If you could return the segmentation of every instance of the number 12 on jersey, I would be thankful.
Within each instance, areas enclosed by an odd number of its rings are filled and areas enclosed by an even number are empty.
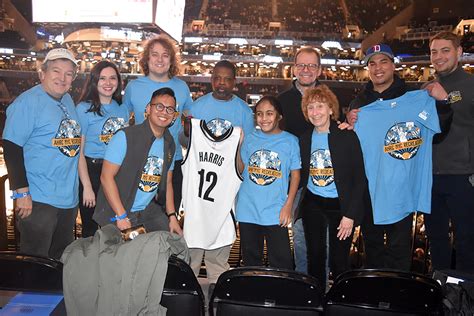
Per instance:
[[[200,180],[199,186],[198,197],[211,202],[214,202],[214,198],[210,197],[210,193],[214,188],[217,182],[217,175],[215,172],[211,171],[206,173],[204,169],[199,170],[198,172]],[[202,195],[203,191],[204,182],[209,183],[210,183],[207,188],[207,189],[204,194],[204,196]]]

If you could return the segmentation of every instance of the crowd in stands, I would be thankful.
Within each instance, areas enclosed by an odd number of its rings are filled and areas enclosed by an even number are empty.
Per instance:
[[[26,60],[18,58],[14,58],[5,56],[0,59],[0,69],[6,70],[10,70],[31,71],[35,71],[36,69],[36,61],[32,59]]]
[[[9,47],[11,48],[24,49],[28,49],[28,45],[25,40],[18,32],[11,30],[4,30],[6,31],[0,32],[0,46],[1,44],[3,48],[4,46],[3,42],[4,43],[9,43]]]
[[[387,1],[383,0],[352,0],[346,2],[352,23],[361,26],[367,33],[371,33],[376,30],[401,11],[408,6],[412,2],[409,0],[391,0]]]
[[[355,24],[362,28],[366,34],[376,30],[410,4],[411,0],[392,0],[388,1],[376,0],[333,1],[327,0],[318,1],[304,0],[253,1],[249,0],[238,1],[232,0],[210,0],[202,15],[197,14],[200,1],[191,1],[185,13],[187,22],[191,22],[193,18],[202,18],[208,26],[225,30],[236,29],[269,30],[269,22],[283,22],[282,28],[278,31],[301,32],[303,37],[311,36],[317,38],[322,33],[336,35],[340,37],[344,28],[348,24]],[[348,13],[343,12],[345,6]],[[195,13],[190,14],[191,10]]]
[[[280,0],[278,3],[278,7],[279,19],[285,23],[287,29],[292,31],[318,33],[342,33],[342,29],[345,25],[345,20],[342,8],[339,1],[324,0],[320,1],[302,0]]]
[[[240,1],[224,0],[225,1],[217,0],[210,0],[208,3],[208,9],[203,18],[205,19],[207,23],[214,24],[223,24],[225,29],[229,29],[232,23],[237,23],[241,25],[247,25],[252,28],[263,28],[268,26],[268,22],[272,20],[271,0],[260,1],[244,0]]]
[[[195,19],[199,19],[199,15],[202,5],[203,1],[201,0],[187,0],[186,3],[184,14],[184,21],[186,22],[190,22]]]
[[[464,35],[461,41],[461,43],[463,47],[463,51],[469,53],[474,53],[474,32],[472,32]]]
[[[409,31],[400,38],[402,39],[395,39],[386,42],[393,48],[396,55],[415,56],[420,56],[427,55],[429,51],[429,38],[435,33],[441,31],[452,31],[454,23],[442,25],[436,21],[431,21],[430,23],[421,25],[417,24],[409,24]],[[464,53],[474,53],[474,33],[468,32],[461,37],[461,45]]]

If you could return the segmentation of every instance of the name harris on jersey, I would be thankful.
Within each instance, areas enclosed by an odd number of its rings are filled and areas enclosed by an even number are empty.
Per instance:
[[[221,166],[225,158],[218,154],[210,152],[199,152],[199,161],[202,162],[207,162],[215,164],[219,166]]]

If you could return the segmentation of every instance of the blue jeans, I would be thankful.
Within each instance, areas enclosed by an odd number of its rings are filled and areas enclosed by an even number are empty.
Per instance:
[[[293,225],[293,237],[294,253],[295,267],[295,271],[300,272],[307,274],[308,272],[307,256],[307,252],[306,241],[304,233],[303,222],[300,217]]]
[[[293,222],[292,226],[293,234],[294,257],[295,263],[295,271],[300,272],[307,274],[308,272],[307,255],[307,251],[306,242],[302,220],[301,218],[300,218]],[[301,197],[302,189],[299,189],[295,197],[295,198],[292,210],[293,214],[293,220],[294,218],[294,213],[299,201]]]

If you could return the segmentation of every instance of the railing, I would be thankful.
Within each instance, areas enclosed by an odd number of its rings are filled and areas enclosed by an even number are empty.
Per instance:
[[[6,201],[5,203],[6,195],[5,184],[8,178],[8,175],[4,175],[0,177],[0,250],[8,250],[8,233],[7,231],[8,225],[6,209]]]

